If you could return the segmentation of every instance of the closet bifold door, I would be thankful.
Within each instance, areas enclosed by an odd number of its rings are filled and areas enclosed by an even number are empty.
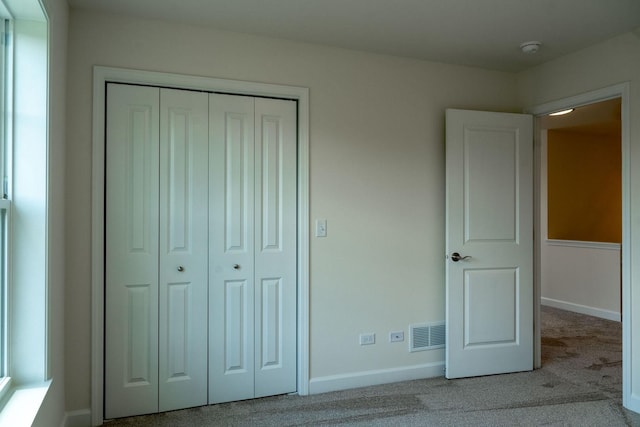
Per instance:
[[[159,412],[207,404],[207,374],[208,226],[208,94],[182,90],[162,89],[160,93],[160,190],[159,315]]]
[[[254,397],[254,201],[254,97],[211,94],[210,99],[210,266],[210,300],[209,403],[213,403],[249,399]]]
[[[297,148],[296,105],[295,101],[255,98],[255,187],[256,191],[255,206],[255,333],[255,397],[259,397],[296,392],[296,348],[297,242],[296,238]]]
[[[209,404],[294,392],[296,388],[296,184],[297,159],[296,102],[290,101],[216,94],[211,94],[210,99],[210,327]]]
[[[159,244],[159,90],[155,88],[114,84],[108,84],[107,92],[106,143],[106,191],[105,230],[106,242],[105,255],[105,419],[158,411],[158,266]]]
[[[203,93],[129,85],[109,84],[107,90],[106,185],[105,334],[105,419],[114,418],[202,405],[207,403],[208,198],[208,95]]]

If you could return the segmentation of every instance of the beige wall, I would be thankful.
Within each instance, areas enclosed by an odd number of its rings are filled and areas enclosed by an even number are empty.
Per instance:
[[[581,94],[624,82],[629,82],[630,90],[629,102],[630,172],[631,192],[630,209],[631,237],[630,241],[631,289],[629,307],[640,308],[640,230],[638,226],[640,218],[640,193],[635,190],[635,183],[640,182],[640,34],[628,33],[524,72],[518,76],[518,85],[521,105],[531,107],[556,100]],[[627,317],[630,323],[633,336],[630,357],[631,366],[626,367],[632,372],[631,393],[635,395],[632,399],[636,409],[640,410],[640,316],[634,316],[635,312]]]
[[[570,243],[550,243],[543,240],[541,250],[541,304],[616,321],[621,321],[620,249],[614,245],[606,245]]]
[[[621,165],[620,132],[599,134],[581,131],[559,129],[547,131],[547,185],[548,215],[547,238],[552,239],[621,243]]]
[[[592,130],[587,133],[564,130],[541,131],[540,216],[540,260],[541,302],[545,305],[617,321],[621,320],[621,271],[620,267],[621,201],[621,138],[619,129],[615,132],[596,133]],[[553,221],[554,209],[557,213],[566,214],[565,221],[556,217],[556,227],[564,234],[554,234],[547,221]],[[556,206],[547,208],[555,197],[548,194],[555,192]],[[557,147],[548,149],[555,142]],[[607,237],[606,231],[611,232],[611,237]],[[600,233],[592,233],[596,227]],[[602,221],[607,216],[611,221]],[[615,242],[619,243],[597,243],[593,242]],[[607,225],[615,225],[611,230]],[[563,207],[568,210],[559,212]]]
[[[387,338],[389,331],[405,329],[412,323],[444,320],[444,109],[449,107],[512,111],[516,108],[516,75],[289,42],[159,22],[74,11],[70,15],[69,51],[67,175],[66,198],[66,257],[67,261],[66,328],[67,411],[90,407],[90,246],[92,65],[100,65],[301,86],[310,88],[310,219],[327,218],[328,238],[311,238],[310,367],[312,378],[405,367],[443,361],[443,351],[408,353],[408,342],[390,345]],[[378,341],[374,346],[360,347],[356,339],[361,332],[377,332]]]

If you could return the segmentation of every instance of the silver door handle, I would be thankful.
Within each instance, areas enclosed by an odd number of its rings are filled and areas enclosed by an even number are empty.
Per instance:
[[[177,269],[179,272],[183,272],[184,271],[184,267],[182,266],[178,266]]]
[[[472,258],[471,256],[462,256],[457,252],[455,252],[451,254],[451,260],[455,262],[462,261]]]

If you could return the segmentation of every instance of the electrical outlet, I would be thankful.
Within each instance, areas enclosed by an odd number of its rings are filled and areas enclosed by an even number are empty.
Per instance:
[[[404,332],[402,331],[398,331],[396,332],[391,332],[389,335],[389,341],[392,342],[400,342],[404,341]]]
[[[360,334],[359,339],[360,345],[370,345],[375,344],[375,333],[368,333],[366,334]]]

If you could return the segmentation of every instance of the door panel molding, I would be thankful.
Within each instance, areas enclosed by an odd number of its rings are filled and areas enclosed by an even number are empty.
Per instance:
[[[92,332],[91,351],[92,357],[91,380],[91,418],[93,426],[103,424],[104,404],[104,294],[104,234],[105,218],[104,214],[105,154],[105,115],[106,83],[110,82],[149,85],[181,89],[199,90],[288,99],[297,101],[297,144],[297,235],[296,240],[297,250],[297,392],[302,395],[309,394],[309,167],[309,92],[308,88],[183,75],[157,72],[96,66],[93,71],[92,196],[92,276],[91,281],[92,297],[91,306]]]

